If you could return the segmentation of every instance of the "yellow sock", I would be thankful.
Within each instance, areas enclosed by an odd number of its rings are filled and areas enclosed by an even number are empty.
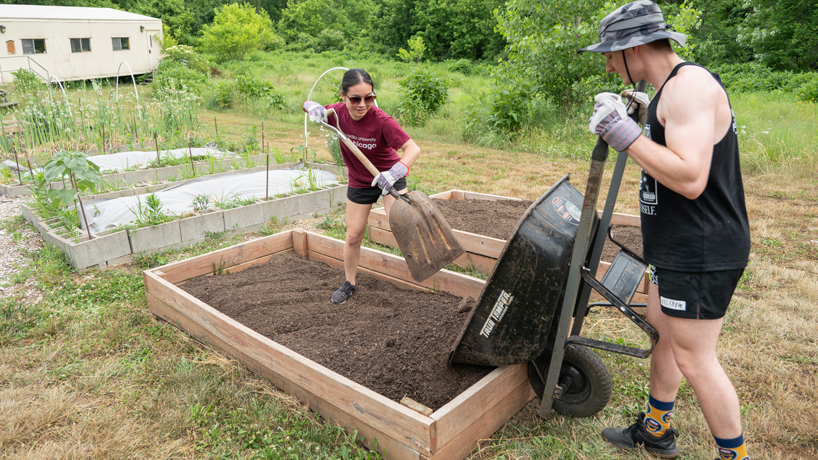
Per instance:
[[[739,437],[731,439],[722,439],[714,437],[718,447],[719,459],[724,460],[749,460],[749,456],[747,453],[746,447],[742,433]]]
[[[658,437],[663,436],[670,426],[670,419],[672,415],[672,411],[674,406],[674,402],[665,402],[659,401],[649,395],[649,402],[648,409],[644,419],[644,425],[648,432]]]

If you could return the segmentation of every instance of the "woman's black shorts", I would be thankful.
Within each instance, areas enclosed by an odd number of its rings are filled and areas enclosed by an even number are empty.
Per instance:
[[[382,195],[382,190],[376,186],[375,187],[365,188],[356,188],[348,187],[347,192],[347,198],[354,203],[359,204],[375,204]],[[398,192],[407,188],[407,184],[405,178],[398,179],[393,186]]]

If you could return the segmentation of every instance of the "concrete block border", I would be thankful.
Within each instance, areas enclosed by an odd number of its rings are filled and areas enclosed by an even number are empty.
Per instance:
[[[87,234],[77,231],[75,235],[69,235],[53,221],[46,221],[39,217],[29,205],[21,205],[23,218],[32,224],[42,236],[45,243],[58,248],[67,254],[70,264],[78,270],[96,266],[100,268],[130,262],[135,255],[154,253],[190,245],[203,241],[208,233],[225,232],[245,232],[256,231],[272,218],[290,221],[328,213],[345,201],[347,185],[336,185],[317,191],[260,201],[254,204],[226,210],[208,210],[194,215],[155,226],[104,232],[95,235],[89,240]],[[89,200],[104,198],[115,198],[152,192],[181,182],[142,187],[84,197]],[[309,164],[313,168],[337,173],[335,165]],[[283,165],[276,165],[277,169],[294,166],[297,162]],[[264,169],[260,167],[249,170]]]

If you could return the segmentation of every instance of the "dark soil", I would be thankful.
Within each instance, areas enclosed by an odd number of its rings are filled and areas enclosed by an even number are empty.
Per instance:
[[[444,293],[431,293],[403,289],[369,275],[358,273],[357,290],[347,302],[337,306],[330,302],[330,295],[345,281],[344,273],[321,262],[304,260],[293,252],[275,256],[266,263],[256,265],[237,273],[198,277],[180,284],[180,288],[251,329],[327,368],[395,401],[399,401],[406,396],[436,410],[488,374],[493,368],[461,365],[447,366],[448,354],[475,301]]]
[[[432,199],[435,205],[453,229],[505,240],[509,239],[519,220],[533,202],[526,200],[478,200]]]
[[[479,200],[433,199],[434,203],[449,223],[453,229],[506,240],[510,237],[523,214],[533,202],[526,200],[499,200],[495,201]],[[637,227],[615,225],[612,232],[617,241],[636,254],[641,256],[642,248],[641,229]],[[619,247],[606,238],[606,242],[603,248],[602,260],[611,262],[619,251]]]

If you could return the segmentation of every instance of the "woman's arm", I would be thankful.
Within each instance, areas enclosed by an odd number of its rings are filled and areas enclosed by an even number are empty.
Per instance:
[[[400,161],[410,169],[414,163],[420,155],[421,152],[419,146],[410,138],[401,148],[403,154]]]

